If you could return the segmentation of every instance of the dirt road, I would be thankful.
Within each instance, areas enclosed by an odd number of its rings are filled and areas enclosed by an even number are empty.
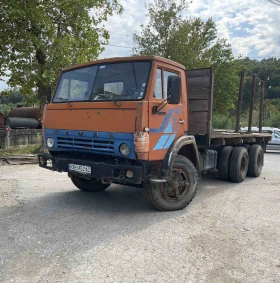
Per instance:
[[[266,153],[265,164],[261,178],[247,178],[241,185],[221,181],[212,176],[202,177],[197,195],[191,204],[183,211],[163,213],[157,211],[147,202],[141,189],[113,185],[107,191],[100,193],[83,193],[77,190],[65,174],[54,173],[40,168],[35,165],[13,166],[0,166],[0,282],[7,282],[178,282],[231,282],[250,282],[263,283],[280,282],[280,153]]]

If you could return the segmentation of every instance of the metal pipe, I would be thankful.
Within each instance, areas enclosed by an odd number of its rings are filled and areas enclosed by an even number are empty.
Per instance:
[[[252,84],[252,89],[251,93],[250,108],[249,116],[248,127],[248,133],[251,133],[252,122],[253,110],[254,105],[254,101],[256,86],[256,74],[253,75]]]
[[[239,132],[240,126],[240,120],[242,104],[243,94],[244,86],[244,82],[245,72],[243,71],[242,70],[240,79],[239,94],[238,103],[236,117],[236,122],[235,131],[236,133]]]
[[[31,118],[36,119],[39,123],[40,127],[41,125],[41,115],[40,108],[38,107],[19,107],[21,108],[16,108],[11,110],[8,116],[8,117],[19,118]]]
[[[264,114],[264,81],[261,81],[261,88],[260,101],[259,118],[259,132],[262,133],[263,120]]]

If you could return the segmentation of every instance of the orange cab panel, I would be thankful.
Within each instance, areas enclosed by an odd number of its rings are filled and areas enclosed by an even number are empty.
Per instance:
[[[112,103],[108,103],[82,103],[72,103],[72,106],[65,104],[51,104],[47,106],[44,122],[44,127],[50,129],[56,129],[79,130],[88,131],[132,133],[135,131],[136,115],[136,103],[130,103],[126,106],[124,102],[122,107],[107,105]]]

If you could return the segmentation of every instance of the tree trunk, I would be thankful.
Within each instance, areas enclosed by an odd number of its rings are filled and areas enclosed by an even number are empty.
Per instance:
[[[42,123],[42,120],[44,108],[46,104],[46,95],[47,87],[40,85],[38,87],[38,94],[40,105],[40,118],[39,118]]]
[[[43,76],[45,69],[46,57],[45,53],[42,49],[38,48],[36,51],[36,57],[37,61],[39,64],[39,71],[37,84],[38,92],[38,96],[40,104],[40,119],[42,119],[43,115],[44,108],[46,104],[46,100],[47,86],[43,84],[44,80]]]

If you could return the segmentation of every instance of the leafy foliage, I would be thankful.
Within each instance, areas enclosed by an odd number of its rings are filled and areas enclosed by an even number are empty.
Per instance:
[[[229,130],[233,130],[235,127],[235,118],[234,116],[230,116],[223,114],[214,114],[212,117],[212,125],[214,129],[220,129]]]
[[[188,69],[201,68],[213,66],[215,78],[214,99],[215,111],[218,113],[225,113],[230,109],[234,108],[234,104],[237,98],[239,81],[238,74],[240,70],[241,66],[239,61],[234,59],[230,45],[223,39],[217,39],[217,30],[214,22],[209,18],[205,23],[199,18],[183,18],[183,13],[188,7],[189,3],[183,0],[178,5],[176,0],[155,0],[154,4],[147,5],[149,21],[147,25],[141,24],[141,33],[134,33],[133,39],[135,46],[133,50],[133,55],[156,55],[171,59],[182,64]]]
[[[264,106],[264,115],[263,126],[280,128],[280,99],[266,99]],[[235,127],[235,115],[234,111],[229,112],[231,113],[225,114],[214,114],[212,120],[213,127],[216,129],[229,129],[233,130]],[[252,127],[259,127],[259,102],[260,101],[256,100],[254,106],[252,120]],[[248,127],[249,109],[247,108],[241,115],[240,124],[241,122],[241,127]]]
[[[0,112],[4,114],[4,116],[7,116],[10,111],[15,108],[19,105],[29,106],[38,104],[38,98],[37,93],[33,91],[28,95],[22,95],[21,93],[21,89],[17,88],[14,88],[0,92]]]
[[[0,104],[0,113],[1,113],[6,117],[12,109],[16,108],[16,104],[10,103],[6,103],[8,104]]]
[[[49,84],[54,84],[58,77],[58,74],[61,68],[73,64],[80,63],[96,59],[103,49],[102,45],[108,41],[109,35],[102,23],[107,20],[108,16],[114,13],[120,13],[122,10],[117,0],[73,0],[69,1],[61,0],[25,0],[21,1],[15,0],[2,0],[0,11],[0,76],[3,76],[8,69],[11,73],[8,83],[11,86],[20,86],[22,93],[28,95],[37,88],[39,92],[39,96],[42,106],[45,100],[45,93],[46,89]],[[94,16],[89,15],[90,9],[94,9]]]
[[[4,157],[9,156],[16,154],[36,154],[41,153],[45,150],[44,145],[43,147],[41,143],[37,145],[31,145],[27,147],[17,148],[6,149],[3,147],[5,146],[0,144],[0,157]]]
[[[268,100],[265,100],[264,113],[264,118],[263,125],[266,126],[271,127],[275,127],[279,128],[280,126],[280,100],[278,99],[272,99]],[[256,103],[253,111],[252,124],[254,126],[258,126],[259,122],[259,112],[258,103]],[[247,126],[248,124],[248,116],[249,110],[247,110],[242,114],[241,119],[242,126]]]
[[[23,101],[24,99],[20,92],[18,88],[14,88],[14,89],[3,91],[0,94],[0,112],[6,116],[7,116],[10,111],[14,108],[15,108],[17,104],[23,104]]]
[[[0,92],[0,104],[6,104],[10,103],[14,104],[23,103],[24,98],[23,97],[20,93],[20,90],[17,88],[15,88],[13,89]]]
[[[245,70],[246,78],[244,89],[243,108],[243,112],[249,107],[251,90],[251,78],[254,73],[257,77],[257,89],[256,98],[259,99],[259,84],[262,79],[265,83],[265,95],[266,99],[275,99],[280,98],[280,59],[273,58],[265,59],[260,61],[254,60],[248,58],[239,61],[243,65]],[[280,108],[277,110],[280,111]]]

